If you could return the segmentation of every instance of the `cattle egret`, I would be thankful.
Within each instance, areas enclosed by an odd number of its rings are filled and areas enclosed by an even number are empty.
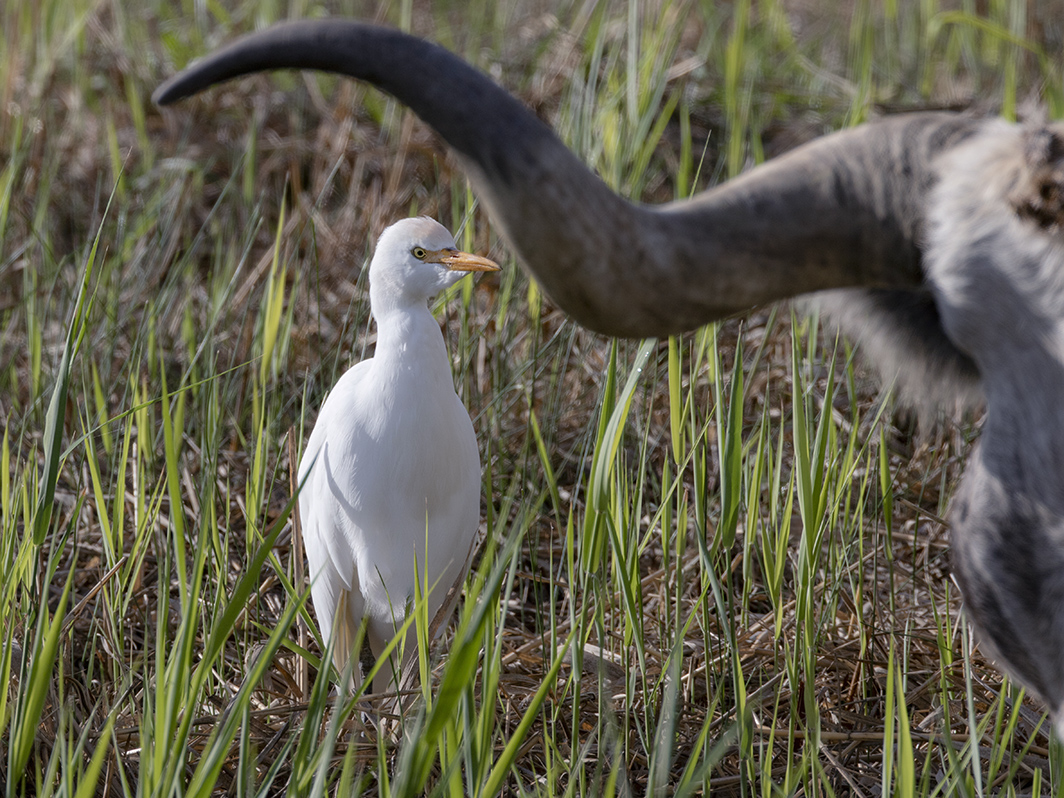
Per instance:
[[[369,267],[371,311],[378,328],[375,356],[353,366],[340,378],[322,407],[299,467],[301,530],[310,568],[312,598],[324,641],[333,640],[334,663],[341,672],[349,661],[360,625],[366,620],[365,640],[376,659],[401,625],[415,594],[415,580],[420,580],[431,619],[467,565],[480,516],[480,472],[478,447],[469,415],[454,390],[450,363],[439,324],[428,309],[428,300],[471,272],[499,270],[494,261],[458,250],[452,236],[438,222],[424,217],[402,220],[383,231]],[[376,692],[387,690],[394,672],[385,665],[373,685]],[[412,637],[407,636],[406,654],[413,652]],[[357,662],[353,679],[360,684]]]

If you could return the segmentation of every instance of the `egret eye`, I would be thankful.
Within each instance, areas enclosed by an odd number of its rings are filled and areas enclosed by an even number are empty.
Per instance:
[[[419,247],[415,247],[411,251],[414,257],[419,260],[424,260],[427,255],[427,251],[423,248]]]

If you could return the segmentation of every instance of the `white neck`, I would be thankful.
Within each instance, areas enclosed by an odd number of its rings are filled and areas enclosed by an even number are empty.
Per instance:
[[[420,381],[433,380],[453,386],[453,380],[445,343],[438,323],[424,303],[416,303],[411,305],[395,306],[379,312],[374,308],[378,331],[374,362],[377,368],[384,369],[400,380],[407,377]]]

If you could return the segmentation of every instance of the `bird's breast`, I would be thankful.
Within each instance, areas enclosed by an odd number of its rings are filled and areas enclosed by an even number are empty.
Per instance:
[[[339,422],[330,424],[330,459],[343,460],[342,473],[347,476],[337,487],[347,495],[350,504],[368,514],[374,524],[397,524],[404,518],[417,517],[423,524],[426,513],[447,505],[456,494],[466,496],[479,485],[479,457],[474,432],[468,415],[448,381],[444,384],[425,380],[423,375],[393,371],[387,380],[368,380],[334,412]]]

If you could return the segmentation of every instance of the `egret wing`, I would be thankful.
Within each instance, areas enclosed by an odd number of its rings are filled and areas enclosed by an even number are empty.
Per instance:
[[[330,466],[331,446],[325,431],[337,431],[337,423],[329,421],[343,405],[345,395],[356,386],[367,365],[368,361],[356,365],[345,373],[324,404],[301,461],[299,471],[301,488],[299,502],[303,542],[310,570],[312,598],[324,642],[335,634],[334,657],[338,669],[342,669],[350,655],[364,612],[364,600],[350,539],[344,531],[347,514],[344,509],[345,498],[332,479]]]

